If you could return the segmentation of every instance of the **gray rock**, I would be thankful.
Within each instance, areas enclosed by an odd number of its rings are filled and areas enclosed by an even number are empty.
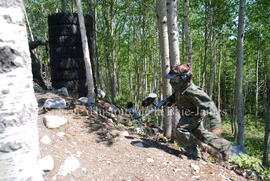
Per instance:
[[[117,107],[113,106],[110,106],[108,109],[108,111],[115,114],[120,112],[120,111]]]
[[[111,118],[115,119],[116,117],[117,116],[113,114],[109,115],[111,116]]]
[[[98,90],[98,96],[99,98],[103,98],[107,95],[106,94],[103,90],[99,89]]]
[[[113,119],[109,118],[108,121],[112,123],[113,123]]]
[[[58,93],[65,96],[69,96],[68,89],[65,87],[62,88],[57,90]]]
[[[122,137],[129,136],[129,135],[128,131],[122,131],[118,134]]]
[[[51,109],[57,109],[66,108],[66,101],[64,99],[60,98],[50,98],[46,100],[43,106],[44,108]]]
[[[88,102],[88,98],[86,97],[81,97],[77,100],[80,101],[82,103],[87,104]]]
[[[38,161],[39,168],[44,171],[52,171],[54,168],[54,160],[52,156],[48,155],[49,156],[44,157]]]
[[[135,128],[136,133],[141,135],[145,134],[144,130],[140,128]]]
[[[159,132],[158,128],[152,128],[152,129],[154,133],[154,134],[158,134]]]
[[[58,116],[52,115],[45,115],[43,119],[43,122],[46,127],[51,129],[53,128],[57,128],[67,123],[69,121],[66,118]]]
[[[59,172],[58,170],[58,175],[65,176],[72,173],[74,171],[80,167],[80,163],[78,159],[72,156],[69,156],[60,167]]]

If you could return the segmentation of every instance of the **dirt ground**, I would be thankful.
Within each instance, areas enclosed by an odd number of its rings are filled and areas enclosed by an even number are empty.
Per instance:
[[[180,154],[180,152],[170,147],[165,143],[158,142],[152,139],[135,134],[131,129],[121,124],[116,124],[107,119],[101,118],[94,114],[88,115],[83,111],[85,106],[77,104],[73,105],[71,109],[60,109],[43,112],[41,108],[45,99],[58,96],[51,93],[37,93],[36,96],[39,103],[40,111],[38,121],[39,135],[40,139],[44,136],[49,136],[53,142],[46,144],[40,143],[41,157],[51,155],[54,159],[54,170],[45,173],[46,180],[69,181],[154,181],[158,180],[165,181],[207,180],[220,181],[227,181],[232,180],[236,181],[247,180],[235,173],[235,172],[215,163],[208,162],[203,160],[191,160]],[[80,167],[66,176],[61,176],[58,174],[60,167],[68,156],[72,156],[78,159],[80,163]],[[49,129],[44,126],[42,118],[46,115],[58,115],[68,119],[68,123],[56,129]],[[144,147],[135,146],[140,143]],[[60,135],[61,133],[66,135]]]

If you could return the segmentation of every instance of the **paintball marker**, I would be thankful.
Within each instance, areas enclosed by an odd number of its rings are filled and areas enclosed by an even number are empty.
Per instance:
[[[154,103],[152,104],[153,108],[148,111],[147,112],[142,118],[143,119],[147,117],[152,113],[159,109],[168,102],[168,98],[164,98],[166,99],[163,99],[160,101],[156,103]]]
[[[160,102],[156,103],[153,104],[154,109],[159,109],[168,102],[168,98],[164,98],[166,99],[162,99]]]

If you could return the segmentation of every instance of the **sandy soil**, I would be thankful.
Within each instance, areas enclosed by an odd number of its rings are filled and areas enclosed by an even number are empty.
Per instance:
[[[54,159],[54,170],[45,173],[46,180],[69,181],[153,181],[160,180],[164,181],[191,180],[208,180],[219,181],[234,180],[240,181],[246,179],[236,174],[234,171],[227,169],[223,166],[203,160],[191,160],[182,155],[178,150],[174,149],[166,143],[157,142],[153,139],[135,134],[131,129],[121,124],[116,124],[95,114],[88,115],[85,110],[85,106],[76,103],[70,104],[70,109],[51,110],[44,113],[41,108],[45,99],[58,96],[51,93],[36,94],[40,110],[38,122],[40,140],[44,135],[49,136],[53,141],[49,144],[40,143],[41,157],[51,155]],[[73,156],[78,159],[80,163],[80,167],[66,176],[60,176],[58,173],[60,167],[68,156]],[[46,128],[43,123],[43,117],[46,115],[58,115],[67,118],[69,122],[59,128],[53,129]],[[63,136],[58,136],[59,131],[66,134]],[[134,146],[140,142],[144,147]],[[129,136],[125,136],[128,131]]]

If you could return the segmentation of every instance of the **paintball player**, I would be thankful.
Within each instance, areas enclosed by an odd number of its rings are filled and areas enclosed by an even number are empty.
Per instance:
[[[177,126],[176,136],[176,140],[179,145],[186,151],[186,155],[194,159],[199,158],[198,154],[197,145],[197,139],[211,146],[221,152],[226,159],[231,155],[244,153],[239,146],[219,136],[220,136],[222,132],[220,128],[221,124],[221,119],[220,114],[215,104],[209,96],[200,88],[193,84],[192,79],[191,64],[182,64],[180,65],[176,65],[171,67],[170,72],[166,75],[166,79],[169,79],[174,92],[171,96],[166,99],[165,105],[169,106],[175,104],[179,110],[181,115],[181,118]]]

